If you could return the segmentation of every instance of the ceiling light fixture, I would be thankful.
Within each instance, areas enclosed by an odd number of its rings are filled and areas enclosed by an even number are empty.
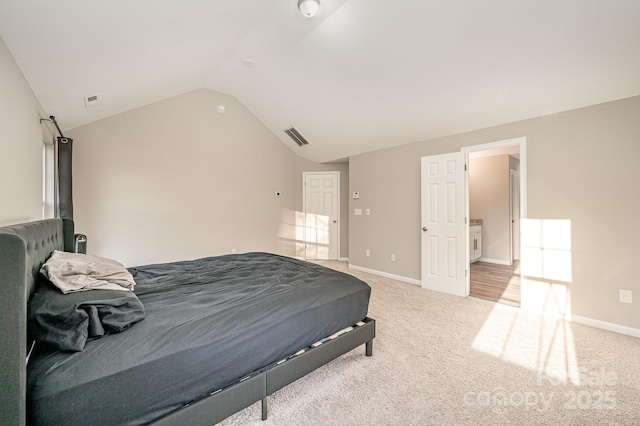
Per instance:
[[[315,16],[319,8],[320,3],[319,0],[298,0],[298,7],[301,13],[306,17],[311,17]]]

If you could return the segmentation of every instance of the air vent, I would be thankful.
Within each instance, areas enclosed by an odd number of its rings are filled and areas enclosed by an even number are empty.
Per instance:
[[[95,95],[88,96],[84,98],[85,106],[86,108],[91,107],[97,105],[99,102],[99,95],[95,94]]]
[[[284,130],[284,131],[297,145],[301,147],[307,145],[309,145],[309,143],[293,126],[289,128]]]

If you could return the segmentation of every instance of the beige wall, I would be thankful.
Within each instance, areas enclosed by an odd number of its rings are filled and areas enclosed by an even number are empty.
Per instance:
[[[77,229],[89,235],[89,252],[118,258],[127,265],[174,260],[239,251],[264,250],[295,256],[295,212],[301,208],[301,174],[316,168],[299,159],[234,98],[203,89],[118,115],[66,132],[74,140],[74,195]],[[352,264],[412,279],[420,280],[420,156],[459,151],[462,147],[526,136],[528,222],[542,229],[562,230],[568,237],[568,247],[524,247],[531,252],[561,252],[565,271],[555,277],[535,272],[535,264],[526,274],[532,286],[554,286],[567,290],[570,314],[640,329],[640,316],[635,305],[619,304],[618,289],[633,290],[638,301],[640,290],[637,268],[640,241],[634,228],[640,207],[636,186],[640,179],[640,97],[633,98],[351,157],[349,164],[349,191],[341,191],[348,199],[349,229],[348,254]],[[3,131],[0,137],[0,197],[4,200],[0,214],[2,225],[42,218],[42,142],[45,137],[39,119],[47,116],[4,44],[0,41],[0,123]],[[354,208],[371,209],[371,216],[353,216]],[[359,201],[347,197],[353,190],[361,193]],[[220,102],[228,108],[224,115],[215,110]],[[391,262],[390,253],[396,253],[397,261]],[[367,247],[372,256],[365,257]]]
[[[509,162],[509,155],[494,156],[469,159],[469,212],[471,219],[483,219],[482,234],[482,260],[498,263],[510,263],[511,259],[510,246],[510,226],[509,215],[510,203],[509,185],[510,181]]]
[[[43,140],[45,131],[48,137],[53,138],[44,125],[39,124],[39,119],[47,116],[3,41],[0,38],[0,151],[0,198],[2,202],[0,210],[0,226],[40,219],[42,218]]]
[[[88,235],[89,253],[116,258],[127,265],[169,261],[230,253],[234,247],[238,252],[265,251],[294,256],[295,155],[234,98],[205,89],[201,89],[101,120],[66,132],[74,139],[74,192],[76,229]],[[221,115],[215,108],[221,103],[227,111]],[[279,198],[275,196],[276,191],[283,193]]]
[[[340,172],[340,258],[348,258],[349,252],[349,165],[347,162],[335,163],[326,163],[318,164],[301,157],[297,157],[296,162],[295,192],[296,194],[296,209],[299,222],[303,218],[299,215],[303,212],[303,172],[313,172],[336,171]],[[303,241],[298,241],[296,245],[297,246],[296,253],[297,257],[304,257],[304,246]]]
[[[637,184],[640,180],[640,119],[640,96],[627,99],[457,135],[420,142],[352,157],[350,161],[350,191],[361,191],[361,200],[350,200],[350,262],[355,265],[420,280],[420,156],[458,151],[463,147],[526,136],[527,198],[530,223],[546,223],[550,229],[559,223],[568,237],[568,247],[563,265],[567,270],[560,278],[531,276],[531,284],[543,287],[555,286],[569,294],[568,307],[572,315],[640,329],[640,315],[636,306],[619,303],[618,289],[631,289],[640,299],[640,280],[638,276],[638,257],[640,242],[635,227],[640,208]],[[372,216],[353,216],[354,207],[372,207]],[[394,250],[397,254],[397,262],[391,262],[388,255]],[[371,248],[371,257],[365,257],[365,248]]]

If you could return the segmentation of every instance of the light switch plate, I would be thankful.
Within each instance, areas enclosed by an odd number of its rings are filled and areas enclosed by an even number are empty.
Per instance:
[[[354,215],[358,216],[362,215],[362,209],[361,209],[358,208],[354,210]]]

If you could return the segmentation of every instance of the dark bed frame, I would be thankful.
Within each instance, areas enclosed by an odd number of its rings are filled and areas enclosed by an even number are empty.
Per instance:
[[[42,265],[54,250],[74,251],[74,225],[71,219],[47,219],[38,221],[4,227],[0,228],[0,407],[2,425],[26,425],[26,365],[28,341],[27,320],[27,303],[33,292],[36,278]],[[367,356],[371,356],[375,334],[375,320],[366,317],[363,325],[307,351],[284,362],[268,366],[202,399],[181,408],[154,422],[153,425],[203,424],[210,425],[221,421],[233,414],[257,402],[262,400],[262,420],[267,419],[267,396],[302,377],[319,367],[363,344]]]

